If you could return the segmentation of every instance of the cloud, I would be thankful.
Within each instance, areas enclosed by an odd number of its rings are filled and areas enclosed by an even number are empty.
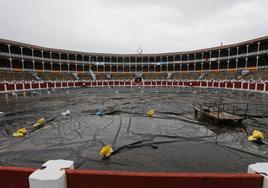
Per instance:
[[[4,7],[0,13],[0,37],[49,47],[92,52],[119,53],[136,53],[136,49],[141,45],[144,53],[180,51],[217,46],[222,42],[226,44],[242,41],[265,35],[268,31],[266,8],[268,4],[267,0],[235,0],[231,1],[221,0],[204,0],[200,1],[192,0],[168,0],[164,1],[160,0],[137,0],[133,1],[119,0],[49,0],[45,1],[37,0],[0,0],[1,7]]]

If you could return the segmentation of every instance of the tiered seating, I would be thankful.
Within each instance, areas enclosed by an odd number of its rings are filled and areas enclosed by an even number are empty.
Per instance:
[[[162,79],[167,79],[167,73],[144,73],[143,75],[143,79],[153,80]]]
[[[112,73],[111,75],[111,79],[116,80],[133,80],[135,76],[134,75],[133,73]]]
[[[19,81],[23,80],[27,81],[34,80],[34,79],[31,75],[30,73],[26,72],[18,72],[4,71],[0,71],[0,81]]]
[[[40,80],[74,80],[74,77],[69,73],[38,73],[38,77],[42,79]]]
[[[228,72],[210,72],[205,78],[205,79],[212,80],[224,80],[227,76],[228,78]]]
[[[103,73],[95,73],[96,75],[96,79],[99,80],[105,80],[105,74]]]
[[[200,73],[181,73],[177,72],[173,74],[173,79],[180,80],[193,80],[198,79],[198,78],[200,75]]]
[[[241,79],[250,80],[268,80],[268,69],[261,69],[263,70],[254,71],[250,74],[249,74]]]
[[[92,80],[91,76],[88,74],[78,74],[79,79],[82,80]]]

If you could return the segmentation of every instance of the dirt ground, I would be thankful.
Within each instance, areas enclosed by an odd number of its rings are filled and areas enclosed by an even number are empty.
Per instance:
[[[247,141],[247,134],[256,129],[268,133],[268,94],[231,91],[187,88],[167,89],[114,89],[110,88],[102,89],[95,89],[83,88],[76,89],[35,92],[15,95],[0,95],[0,102],[0,129],[0,165],[39,167],[48,160],[55,159],[66,159],[75,161],[75,168],[88,169],[114,170],[184,172],[246,172],[248,164],[259,162],[268,161],[268,145],[258,145]],[[244,127],[224,126],[215,126],[194,117],[192,105],[194,101],[199,102],[249,102],[249,117],[243,120]],[[13,138],[11,134],[19,128],[25,127],[30,129],[37,120],[43,117],[51,121],[43,127],[33,132],[29,133],[23,138]],[[102,147],[111,143],[115,153],[107,160],[103,160],[99,153]],[[101,117],[96,115],[97,108],[104,108],[107,112]],[[146,116],[146,112],[150,109],[155,109],[155,115],[151,118]],[[61,116],[61,113],[69,109],[71,116]],[[267,136],[264,141],[268,143]]]

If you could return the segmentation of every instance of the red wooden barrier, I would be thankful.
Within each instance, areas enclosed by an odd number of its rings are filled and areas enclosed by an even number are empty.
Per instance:
[[[219,83],[218,82],[214,82],[214,87],[219,87]]]
[[[235,86],[233,86],[237,89],[241,89],[241,84],[242,86],[241,82],[235,82]]]
[[[29,175],[35,171],[37,169],[28,168],[10,167],[0,167],[0,187],[3,188],[29,188],[29,184],[28,179]]]
[[[243,89],[247,89],[249,87],[249,83],[243,83]]]
[[[86,188],[90,187],[99,188],[181,188],[198,188],[196,187],[204,188],[202,187],[211,188],[228,188],[232,187],[239,188],[262,188],[263,177],[259,175],[255,174],[227,174],[205,173],[157,173],[135,172],[125,172],[107,171],[85,170],[67,170],[67,176],[68,188]]]
[[[29,83],[25,83],[24,85],[25,89],[30,89],[30,84]]]
[[[12,92],[15,90],[15,86],[18,91],[21,90],[39,89],[39,87],[43,89],[49,88],[53,88],[80,87],[178,87],[182,86],[189,87],[195,87],[222,88],[237,89],[263,91],[268,91],[268,83],[261,83],[234,81],[190,81],[156,80],[145,80],[144,82],[136,83],[129,80],[111,80],[109,81],[105,80],[101,81],[100,80],[96,81],[69,81],[57,82],[49,81],[43,82],[13,83],[1,83],[0,88],[0,92],[4,91],[6,84],[8,92]]]
[[[227,88],[233,88],[233,83],[231,82],[227,82]]]
[[[32,83],[32,88],[34,89],[38,89],[39,88],[39,84],[37,83]]]
[[[249,86],[250,91],[251,90],[255,90],[255,83],[250,83]]]
[[[215,188],[227,188],[231,187],[240,188],[261,188],[263,183],[263,176],[256,174],[232,174],[210,173],[162,173],[154,172],[156,173],[145,172],[107,171],[85,170],[66,170],[67,182],[68,188],[86,188],[90,187],[99,188],[160,188],[194,188],[198,187]],[[37,169],[17,167],[0,167],[0,187],[7,188],[29,188],[29,184],[28,177]]]
[[[0,91],[5,91],[5,84],[4,83],[0,83]]]
[[[8,83],[7,85],[6,83],[7,89],[8,90],[10,91],[15,90],[14,84]]]
[[[16,89],[18,90],[22,90],[23,88],[23,84],[19,83],[16,84]]]
[[[259,91],[263,91],[264,89],[264,84],[260,83],[258,83],[257,86],[257,90]]]

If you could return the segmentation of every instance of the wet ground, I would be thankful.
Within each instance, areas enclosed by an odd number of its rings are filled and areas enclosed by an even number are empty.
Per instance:
[[[164,89],[90,89],[85,88],[46,92],[35,92],[24,95],[0,95],[0,102],[0,117],[0,165],[38,167],[49,159],[63,159],[74,160],[76,168],[89,169],[118,170],[145,171],[209,172],[246,172],[248,164],[268,161],[268,145],[258,145],[247,141],[247,133],[255,129],[268,133],[268,94],[218,90],[195,89],[191,88]],[[243,121],[246,127],[220,126],[212,125],[194,117],[192,105],[193,101],[204,102],[249,102],[249,117]],[[31,128],[36,121],[42,117],[53,120],[42,128],[28,134],[23,138],[13,138],[12,133],[22,127]],[[106,144],[112,144],[114,152],[109,160],[103,160],[99,153],[100,149]],[[104,107],[108,113],[102,117],[96,116],[96,108]],[[152,108],[157,111],[152,118],[146,117],[146,112]],[[71,116],[61,116],[61,113],[69,109],[71,112]],[[268,142],[266,137],[264,142]]]

